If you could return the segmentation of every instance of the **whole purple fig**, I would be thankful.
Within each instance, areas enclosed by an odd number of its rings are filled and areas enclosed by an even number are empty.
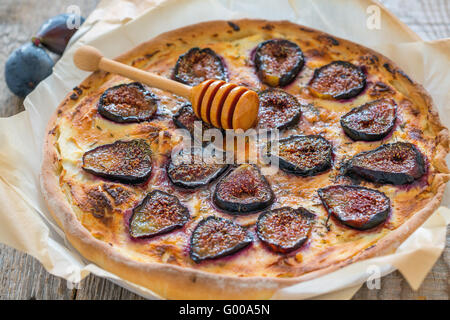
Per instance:
[[[61,14],[47,20],[41,27],[36,36],[32,38],[32,42],[37,46],[41,44],[51,51],[58,54],[62,54],[64,51],[70,39],[73,35],[78,29],[84,21],[84,18],[75,14]]]
[[[43,48],[36,46],[32,43],[28,42],[11,53],[5,65],[5,79],[8,87],[14,94],[20,97],[24,97],[30,93],[40,82],[52,73],[53,61]]]

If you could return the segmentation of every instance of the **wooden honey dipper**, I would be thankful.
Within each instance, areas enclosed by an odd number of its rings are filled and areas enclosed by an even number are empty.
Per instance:
[[[139,81],[147,85],[171,92],[187,99],[191,102],[194,111],[199,118],[215,127],[227,129],[240,129],[247,130],[256,124],[259,106],[259,99],[257,93],[245,87],[219,80],[206,80],[199,84],[193,87],[130,66],[104,57],[100,51],[91,46],[82,46],[75,52],[73,60],[76,66],[80,69],[93,72],[99,70],[115,73],[133,80]]]

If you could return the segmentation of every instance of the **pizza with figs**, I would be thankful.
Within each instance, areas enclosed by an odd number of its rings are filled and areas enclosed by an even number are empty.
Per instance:
[[[245,20],[201,23],[165,33],[118,57],[118,61],[194,86],[207,79],[220,79],[250,88],[259,94],[259,115],[254,128],[278,133],[276,153],[268,147],[274,140],[258,143],[256,147],[264,155],[277,160],[278,170],[267,175],[265,161],[234,163],[207,160],[201,151],[211,145],[204,141],[191,149],[178,149],[180,128],[195,137],[195,123],[200,123],[203,132],[215,127],[198,119],[188,101],[181,97],[100,70],[92,74],[67,95],[48,124],[41,181],[48,207],[70,242],[86,259],[123,278],[149,289],[162,298],[220,299],[269,298],[279,289],[329,273],[359,260],[391,252],[428,218],[439,205],[449,176],[445,160],[448,150],[448,131],[442,124],[428,94],[385,56],[359,45],[289,21]]]

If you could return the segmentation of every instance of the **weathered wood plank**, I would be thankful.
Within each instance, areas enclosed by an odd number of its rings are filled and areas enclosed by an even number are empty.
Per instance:
[[[0,299],[59,299],[72,299],[75,294],[75,291],[67,289],[66,281],[57,277],[51,275],[43,268],[39,262],[32,257],[15,250],[2,245],[0,249],[0,268],[1,272],[0,281]]]
[[[424,40],[431,40],[449,37],[450,35],[450,1],[446,0],[379,0],[383,4],[401,20],[405,23]]]
[[[72,5],[78,5],[83,16],[88,16],[100,0],[58,0],[60,1],[44,0],[35,1],[31,0],[2,0],[0,3],[0,64],[1,68],[0,79],[0,117],[11,116],[23,110],[23,99],[14,96],[7,88],[4,77],[4,63],[11,52],[31,39],[35,34],[43,22],[49,18],[58,14],[66,12],[68,7]]]
[[[65,281],[47,273],[43,267],[34,258],[0,244],[0,299],[140,299],[142,298],[104,279],[92,275],[83,280],[78,290],[69,290]],[[4,81],[3,67],[7,57],[11,52],[29,39],[36,32],[43,21],[52,16],[65,11],[69,5],[78,5],[81,9],[82,15],[87,16],[94,8],[99,0],[61,0],[56,2],[51,0],[1,0],[0,5],[0,116],[9,116],[23,110],[22,99],[13,96],[8,90]],[[447,240],[447,245],[444,253],[417,292],[412,291],[407,283],[397,271],[381,279],[381,290],[370,290],[365,286],[359,290],[353,299],[449,299],[450,291],[450,234],[448,231]],[[434,39],[450,36],[450,3],[446,0],[380,0],[395,14],[421,36],[425,39]]]
[[[142,300],[145,299],[115,284],[110,281],[96,276],[91,275],[84,279],[81,283],[77,291],[76,296],[76,300],[92,300],[90,299],[99,300]]]
[[[23,110],[23,99],[14,96],[7,88],[4,77],[4,65],[10,53],[30,39],[45,20],[60,13],[65,13],[69,5],[79,5],[82,15],[87,16],[97,6],[98,0],[61,0],[57,1],[49,0],[34,1],[30,0],[1,0],[0,6],[0,117],[13,115]],[[40,263],[33,258],[0,244],[0,299],[71,299],[75,297],[76,291],[68,290],[65,281],[47,273]]]
[[[450,296],[450,228],[447,229],[446,247],[442,255],[434,266],[432,270],[427,276],[419,289],[415,293],[409,286],[398,271],[395,272],[382,278],[381,283],[380,290],[369,290],[365,284],[355,295],[354,298],[359,300],[364,299],[372,300],[377,299],[400,299],[404,300],[409,299],[441,299],[448,300]]]

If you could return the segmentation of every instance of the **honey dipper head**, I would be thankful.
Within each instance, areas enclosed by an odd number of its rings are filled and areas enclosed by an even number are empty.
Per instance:
[[[79,48],[75,51],[73,59],[76,66],[80,69],[86,71],[94,72],[94,71],[98,70],[100,61],[103,56],[99,50],[91,46],[86,45]]]
[[[213,125],[218,128],[231,129],[241,129],[246,130],[252,127],[256,124],[259,107],[259,98],[257,93],[245,87],[237,85],[220,80],[207,80],[192,88],[192,96],[191,100],[195,114],[204,121]]]
[[[239,98],[236,105],[232,118],[232,129],[241,129],[246,130],[252,127],[256,124],[259,108],[259,99],[258,95],[255,91],[247,89]]]

